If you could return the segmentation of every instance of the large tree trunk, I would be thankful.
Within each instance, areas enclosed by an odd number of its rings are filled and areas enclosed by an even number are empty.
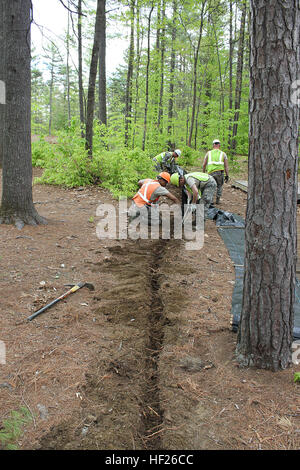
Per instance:
[[[299,6],[297,0],[288,0],[281,2],[274,0],[251,0],[250,95],[249,166],[248,199],[245,236],[246,240],[244,287],[243,302],[237,344],[237,358],[242,365],[252,365],[273,370],[283,369],[290,365],[295,293],[296,241],[298,127],[299,106],[291,100],[292,83],[297,81],[299,44]]]
[[[31,70],[30,66],[31,58],[30,30],[31,22],[31,0],[16,0],[12,1],[0,0],[0,10],[3,14],[0,28],[5,28],[0,34],[3,38],[1,56],[1,67],[1,74],[0,79],[6,83],[7,94],[4,109],[4,118],[1,122],[0,132],[3,136],[3,162],[2,185],[2,201],[0,211],[0,223],[14,223],[18,228],[22,228],[25,224],[36,224],[46,222],[43,218],[39,216],[34,207],[32,196],[31,130]]]

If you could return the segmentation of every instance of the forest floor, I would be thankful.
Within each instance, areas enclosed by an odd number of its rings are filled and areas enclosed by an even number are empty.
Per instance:
[[[71,189],[36,184],[33,189],[34,202],[39,213],[48,219],[48,225],[18,229],[12,226],[0,226],[0,284],[1,288],[0,339],[6,345],[6,364],[0,364],[0,426],[5,430],[5,421],[13,410],[27,409],[31,418],[15,441],[20,449],[182,450],[277,449],[300,449],[300,385],[293,382],[293,376],[300,368],[296,365],[278,373],[262,370],[240,368],[235,360],[236,335],[231,328],[231,299],[235,281],[234,266],[213,221],[206,221],[204,249],[196,251],[186,249],[183,240],[154,240],[98,239],[96,232],[97,222],[96,209],[100,203],[118,204],[108,191],[95,187]],[[225,185],[220,208],[244,216],[246,207],[246,193],[232,187],[230,183]],[[28,316],[68,290],[66,286],[80,281],[92,283],[96,290],[81,289],[31,321],[26,321]],[[43,170],[34,169],[35,176]],[[238,176],[245,180],[245,173]]]

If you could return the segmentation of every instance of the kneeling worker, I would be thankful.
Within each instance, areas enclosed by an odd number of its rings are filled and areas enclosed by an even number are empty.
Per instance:
[[[181,176],[177,173],[172,175],[170,180],[171,184],[181,187],[185,186],[187,190],[192,194],[191,199],[192,209],[196,209],[195,205],[201,201],[203,201],[204,205],[204,218],[207,219],[207,210],[213,202],[214,194],[217,188],[217,184],[214,178],[207,174],[199,172],[193,172]],[[187,196],[186,199],[183,203],[187,203]]]
[[[181,150],[177,149],[172,152],[166,151],[168,152],[163,152],[152,159],[155,164],[155,170],[164,172],[166,171],[170,173],[171,174],[177,172],[177,165],[176,161],[181,155]]]
[[[157,176],[156,180],[150,179],[143,179],[138,182],[140,189],[135,195],[131,206],[128,212],[129,217],[129,221],[131,221],[140,215],[141,211],[146,208],[148,211],[150,217],[150,210],[154,209],[158,210],[158,201],[161,196],[165,196],[175,203],[180,205],[180,201],[172,194],[165,188],[170,181],[170,175],[166,172],[162,172]]]

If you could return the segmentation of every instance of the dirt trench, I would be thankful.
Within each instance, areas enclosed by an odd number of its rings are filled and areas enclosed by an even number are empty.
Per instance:
[[[172,271],[169,266],[165,273],[163,268],[167,250],[174,254],[182,242],[178,240],[159,240],[120,241],[120,244],[109,248],[111,256],[102,263],[94,263],[92,270],[98,272],[103,280],[101,291],[94,294],[98,306],[94,312],[96,316],[104,316],[108,327],[104,336],[99,339],[98,351],[93,360],[84,386],[80,392],[82,400],[80,409],[70,420],[55,427],[41,439],[39,449],[85,449],[158,450],[163,447],[161,438],[164,425],[164,411],[166,404],[161,398],[160,355],[164,345],[166,328],[174,330],[171,336],[177,332],[176,321],[168,319],[164,296],[164,285],[170,287],[172,282]],[[177,287],[172,297],[178,308],[182,298],[182,291]]]

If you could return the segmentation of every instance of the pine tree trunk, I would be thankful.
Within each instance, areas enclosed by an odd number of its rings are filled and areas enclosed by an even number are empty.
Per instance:
[[[103,4],[105,4],[105,0],[97,0],[97,6],[95,26],[94,33],[94,40],[93,44],[91,61],[90,65],[89,82],[88,91],[87,106],[86,129],[86,149],[90,158],[92,158],[93,136],[94,106],[95,108],[95,88],[98,62],[99,58],[100,37],[101,17],[101,11],[103,11]]]
[[[107,124],[107,115],[106,82],[106,11],[105,13],[106,5],[106,0],[101,1],[100,25],[99,52],[99,121],[106,126]]]
[[[31,0],[16,0],[12,1],[0,0],[0,10],[3,14],[0,24],[1,31],[0,35],[3,39],[1,65],[5,65],[1,78],[5,82],[7,91],[3,114],[4,114],[0,132],[3,136],[3,161],[2,184],[2,199],[0,211],[0,223],[14,224],[20,229],[26,224],[34,225],[47,222],[36,211],[33,203],[32,194],[31,131],[31,48],[30,37],[31,15]]]
[[[236,149],[236,140],[238,125],[239,116],[241,100],[242,86],[243,69],[244,53],[244,46],[245,28],[246,18],[247,4],[246,0],[243,0],[242,16],[241,18],[240,33],[238,51],[237,69],[236,76],[235,102],[235,107],[234,122],[232,131],[231,144],[231,148],[234,153]]]
[[[200,19],[200,24],[198,40],[194,58],[193,79],[193,88],[192,109],[191,120],[189,137],[188,140],[188,146],[191,147],[192,145],[192,141],[194,126],[195,116],[196,112],[197,90],[197,75],[198,63],[199,53],[201,42],[203,29],[204,15],[204,11],[206,3],[206,0],[204,0],[202,4]]]
[[[176,56],[175,49],[176,33],[177,11],[177,0],[173,0],[173,10],[172,31],[172,35],[171,33],[172,39],[171,53],[170,70],[170,74],[169,95],[168,118],[168,133],[171,139],[172,130],[173,128],[173,122],[174,100],[174,88],[175,72]],[[173,146],[170,138],[169,140],[169,147]]]
[[[134,22],[135,4],[135,0],[131,0],[130,7],[131,22],[129,54],[128,66],[127,71],[126,91],[125,114],[125,145],[127,148],[129,137],[132,118],[132,87],[133,73],[134,51]]]
[[[166,32],[166,28],[165,24],[166,20],[166,11],[165,0],[162,0],[162,28],[160,38],[160,51],[161,55],[160,66],[160,84],[159,99],[158,114],[157,127],[161,134],[163,130],[163,126],[161,125],[163,116],[163,108],[164,86],[164,76],[165,58],[165,54],[166,40],[165,36]]]
[[[229,5],[230,3],[229,9],[230,7],[230,23],[229,30],[230,28],[229,39],[229,111],[232,111],[233,105],[233,88],[232,84],[233,78],[233,2],[234,1],[230,0]],[[228,136],[228,147],[230,147],[230,139],[232,131],[232,119],[231,115],[229,119]]]
[[[79,98],[79,103],[80,121],[82,128],[81,134],[84,138],[84,133],[83,129],[85,124],[84,99],[83,82],[83,72],[82,49],[82,0],[78,0],[78,57],[78,76]]]
[[[297,0],[287,0],[283,2],[272,0],[251,0],[250,91],[249,163],[248,199],[245,236],[246,243],[243,303],[237,343],[237,358],[242,365],[250,365],[275,371],[288,367],[291,361],[291,349],[294,313],[296,256],[296,241],[298,126],[299,106],[292,99],[292,83],[296,81],[299,70],[299,6]]]
[[[144,152],[146,143],[147,127],[148,108],[149,100],[149,79],[150,57],[150,51],[151,43],[150,45],[151,24],[151,18],[154,7],[153,4],[152,6],[149,13],[148,20],[148,37],[147,54],[146,75],[146,81],[145,100],[144,121],[144,129],[143,136],[142,149]]]

